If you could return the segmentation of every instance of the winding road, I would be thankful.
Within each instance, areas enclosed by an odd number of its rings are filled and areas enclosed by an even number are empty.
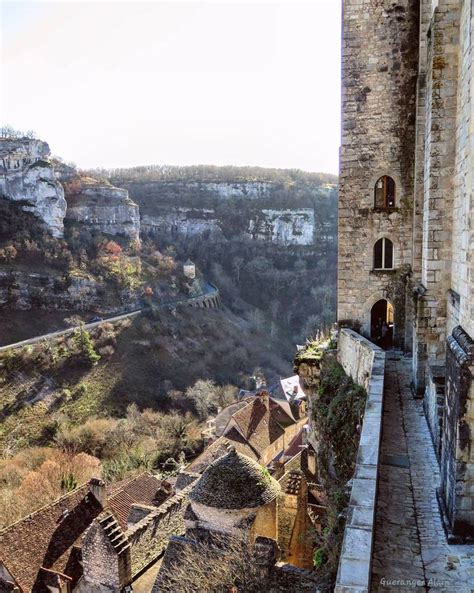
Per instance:
[[[174,307],[182,305],[198,303],[210,297],[215,297],[218,301],[219,297],[219,291],[217,287],[209,282],[204,282],[205,291],[199,295],[183,299],[178,299],[171,301],[160,303],[157,308],[165,308]],[[41,335],[0,347],[0,353],[12,349],[17,349],[28,345],[32,345],[44,340],[58,337],[69,334],[75,331],[80,326],[73,326],[68,328]],[[92,329],[104,323],[112,323],[131,318],[139,315],[148,308],[142,308],[136,310],[112,317],[102,319],[98,321],[85,324],[84,328],[88,330]]]

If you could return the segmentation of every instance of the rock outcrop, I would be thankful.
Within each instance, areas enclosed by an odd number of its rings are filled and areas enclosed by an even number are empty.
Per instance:
[[[199,235],[208,232],[213,235],[222,233],[213,209],[204,209],[196,211],[195,209],[178,207],[168,212],[164,212],[160,215],[155,216],[144,214],[141,218],[141,227],[144,232],[149,232],[153,234],[159,234],[180,235],[188,237]]]
[[[252,238],[286,246],[293,245],[298,245],[305,246],[314,244],[315,226],[315,217],[313,209],[283,210],[275,210],[265,209],[261,211],[261,215],[252,219],[249,224],[249,228],[248,232]]]
[[[183,238],[201,236],[216,238],[223,235],[227,237],[245,236],[256,241],[283,246],[293,246],[310,247],[318,241],[335,241],[336,234],[335,215],[331,206],[336,195],[336,188],[333,183],[309,180],[300,180],[292,182],[272,181],[202,181],[177,179],[149,180],[146,170],[142,176],[131,173],[126,173],[111,175],[111,181],[118,186],[127,188],[133,200],[139,204],[142,232]]]
[[[32,213],[40,219],[51,234],[56,237],[62,237],[64,232],[64,223],[76,224],[111,235],[122,235],[131,239],[138,239],[140,228],[139,206],[130,199],[127,190],[114,187],[108,182],[82,176],[73,168],[50,158],[50,149],[45,141],[26,138],[0,138],[0,194],[9,200],[18,202],[23,210]]]
[[[98,295],[101,285],[92,279],[57,274],[53,275],[49,272],[38,273],[10,270],[12,271],[0,271],[0,308],[6,307],[10,309],[25,310],[34,309],[89,310],[98,304],[99,299]]]
[[[73,225],[78,225],[110,235],[121,235],[134,240],[139,239],[140,227],[140,218],[138,205],[130,199],[127,190],[115,187],[108,182],[76,175],[63,180],[67,201],[66,224]]]
[[[0,193],[7,199],[21,203],[22,210],[32,213],[41,220],[52,235],[56,237],[63,237],[63,221],[66,211],[66,202],[62,185],[56,178],[53,166],[49,159],[50,151],[48,144],[39,140],[24,138],[13,139],[7,138],[0,138]]]

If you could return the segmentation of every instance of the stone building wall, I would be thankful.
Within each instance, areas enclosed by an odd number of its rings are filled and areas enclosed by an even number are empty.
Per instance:
[[[370,308],[377,299],[384,298],[394,305],[395,346],[413,350],[413,387],[424,400],[424,407],[441,467],[442,485],[440,492],[451,534],[474,527],[474,426],[472,378],[454,355],[452,345],[462,333],[465,343],[472,343],[474,333],[474,204],[472,179],[474,168],[472,117],[472,56],[473,3],[467,0],[345,0],[344,5],[343,65],[343,123],[340,177],[338,319],[368,334],[370,330]],[[382,235],[394,241],[396,271],[375,273],[371,268],[371,245]],[[397,185],[397,208],[389,211],[373,209],[373,183],[383,173],[392,176]],[[347,363],[346,371],[360,380],[359,369],[353,366],[360,359],[354,345],[343,336],[339,349]],[[443,394],[443,373],[447,390]],[[352,348],[352,359],[346,351]]]
[[[406,306],[407,277],[412,263],[412,225],[416,99],[419,33],[419,3],[408,0],[401,0],[395,5],[391,1],[346,0],[344,4],[343,41],[342,141],[340,163],[338,301],[338,319],[360,327],[365,336],[370,333],[370,316],[372,307],[379,299],[387,299],[394,307],[394,340],[400,347],[405,344],[406,317],[411,315],[409,298]],[[396,207],[389,209],[374,208],[374,190],[376,181],[383,175],[390,175],[396,183]],[[373,248],[376,241],[384,236],[394,243],[394,271],[373,271]]]
[[[453,331],[453,335],[449,337],[446,363],[446,388],[445,411],[442,428],[441,469],[441,486],[440,493],[449,532],[452,537],[461,539],[474,533],[474,445],[473,441],[474,427],[474,342],[459,326]]]
[[[86,532],[82,544],[83,577],[79,582],[75,593],[115,593],[130,583],[130,557],[128,545],[121,551],[117,551],[105,531],[100,521],[94,521]]]
[[[456,123],[459,23],[459,0],[441,0],[432,17],[426,38],[427,52],[424,130],[423,198],[421,275],[417,273],[417,278],[421,283],[424,292],[415,304],[417,308],[414,347],[415,384],[419,392],[423,391],[427,361],[442,361],[445,355],[447,306],[447,297],[450,286],[452,244],[453,176],[456,154]]]
[[[131,569],[133,578],[160,556],[166,549],[170,535],[181,535],[185,533],[184,515],[188,502],[188,494],[195,484],[191,483],[177,494],[163,503],[157,510],[152,512],[139,522],[128,529],[125,533],[130,543],[131,549]]]
[[[473,12],[472,3],[465,1],[462,5],[460,21],[459,72],[459,82],[457,106],[456,157],[454,177],[454,192],[452,228],[451,301],[448,305],[448,335],[456,325],[460,325],[473,339],[474,335],[474,260],[472,253],[474,246],[474,208],[473,185],[474,157],[472,146],[473,139],[471,90],[472,86],[472,61],[473,57],[471,41],[473,32]]]

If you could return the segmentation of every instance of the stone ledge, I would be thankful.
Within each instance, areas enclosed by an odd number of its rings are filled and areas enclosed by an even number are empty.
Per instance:
[[[335,593],[367,593],[370,588],[372,554],[375,526],[375,513],[382,424],[384,375],[385,367],[385,352],[352,330],[342,328],[339,338],[340,348],[338,352],[339,361],[347,373],[359,384],[367,389],[367,401],[353,481],[335,589]]]

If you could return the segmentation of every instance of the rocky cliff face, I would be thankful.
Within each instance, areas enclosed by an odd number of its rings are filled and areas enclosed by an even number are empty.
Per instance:
[[[85,310],[90,310],[93,306],[98,304],[98,293],[100,286],[95,280],[49,273],[36,273],[21,271],[0,271],[0,308],[5,308],[24,310],[36,309]]]
[[[178,207],[169,212],[164,212],[160,215],[151,216],[144,213],[141,218],[141,227],[142,231],[154,234],[180,235],[187,237],[201,235],[206,232],[212,235],[221,234],[221,229],[213,209],[204,209],[197,211],[190,208],[182,208]]]
[[[183,181],[151,181],[117,176],[112,179],[113,183],[127,188],[140,207],[142,232],[175,237],[192,237],[206,234],[215,237],[223,234],[227,236],[245,235],[255,240],[282,246],[311,246],[315,241],[333,239],[327,234],[335,235],[334,214],[329,205],[336,192],[334,184],[327,183],[301,182],[286,185],[280,182],[262,181],[231,181],[227,182]]]
[[[138,206],[129,198],[127,190],[114,187],[110,183],[82,176],[73,168],[49,159],[50,151],[48,144],[39,140],[26,138],[0,138],[0,193],[6,198],[20,203],[23,210],[31,212],[43,222],[50,233],[56,237],[63,237],[64,222],[74,225],[78,225],[112,235],[121,235],[134,239],[139,238],[140,222]]]
[[[295,245],[307,246],[313,244],[315,232],[315,217],[313,209],[285,210],[275,210],[263,209],[260,217],[256,217],[250,220],[248,232],[253,238],[263,240],[284,246]]]
[[[313,244],[315,235],[315,220],[314,209],[303,209],[293,210],[287,209],[277,210],[263,209],[247,217],[245,234],[250,238],[283,246],[296,245],[307,246]],[[178,207],[170,211],[156,216],[143,215],[141,221],[141,230],[155,234],[166,234],[172,236],[192,237],[207,233],[212,236],[222,235],[223,225],[214,209],[204,209],[200,210]]]
[[[65,189],[67,208],[65,220],[66,224],[84,227],[111,235],[122,235],[134,240],[139,239],[140,229],[140,218],[138,205],[131,200],[126,189],[117,188],[106,182],[102,182],[92,178],[75,175],[62,169],[59,174]]]
[[[34,140],[25,138],[15,139],[2,139],[0,141],[0,193],[7,199],[20,202],[23,210],[30,212],[42,220],[53,236],[60,238],[63,234],[63,221],[66,211],[66,202],[62,185],[55,177],[54,168],[49,160],[50,150],[48,144],[39,140]]]

